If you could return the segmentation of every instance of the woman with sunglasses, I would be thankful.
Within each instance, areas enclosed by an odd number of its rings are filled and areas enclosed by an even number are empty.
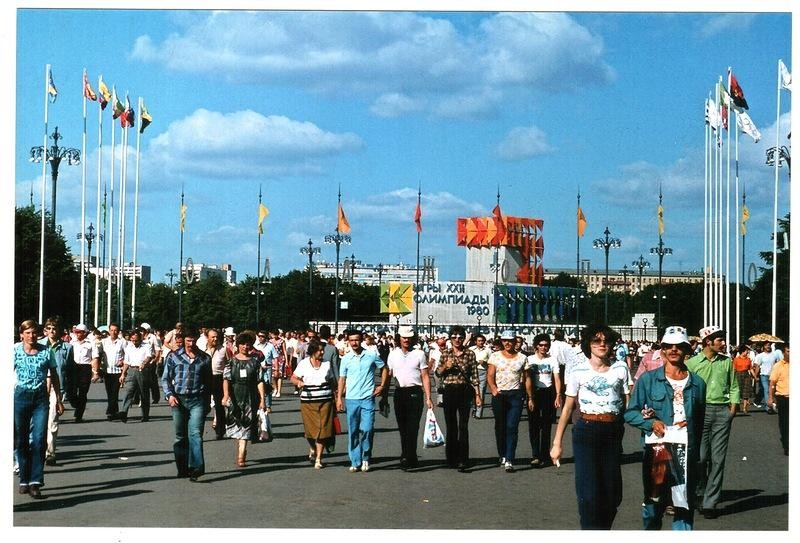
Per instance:
[[[499,336],[504,350],[491,353],[488,362],[487,382],[492,395],[492,406],[495,422],[495,436],[500,465],[509,473],[514,471],[513,465],[518,437],[518,429],[523,403],[527,395],[527,406],[530,412],[534,410],[534,399],[531,381],[527,376],[528,360],[524,354],[516,350],[517,341],[512,330],[506,330]]]
[[[531,466],[538,469],[550,465],[550,461],[547,446],[550,442],[552,424],[555,418],[556,409],[561,408],[561,381],[559,373],[559,364],[555,357],[549,355],[551,344],[549,334],[538,334],[534,339],[534,354],[528,356],[529,378],[532,382],[533,394],[533,409],[529,410],[528,417],[529,436],[532,450]]]
[[[607,325],[594,324],[582,329],[581,350],[587,359],[572,368],[566,389],[566,399],[556,431],[550,453],[552,461],[558,466],[562,455],[562,438],[573,411],[579,403],[579,416],[573,426],[572,443],[575,468],[575,483],[581,529],[611,529],[619,505],[622,499],[622,480],[620,464],[620,450],[623,431],[622,417],[630,392],[628,383],[630,378],[627,366],[622,364],[612,366],[613,348],[620,335]]]
[[[672,530],[691,530],[693,526],[693,515],[696,479],[695,469],[699,460],[699,448],[703,427],[706,387],[705,383],[697,374],[689,372],[685,364],[685,359],[691,349],[686,329],[679,326],[668,326],[661,342],[661,357],[664,362],[663,366],[644,373],[637,382],[630,402],[624,415],[625,421],[642,431],[642,444],[645,448],[643,467],[644,500],[641,508],[644,530],[660,530],[666,507],[672,505],[674,509]],[[661,443],[651,447],[645,444],[645,437],[663,438],[667,431],[686,442],[685,448],[680,451]],[[668,469],[669,463],[675,469]]]

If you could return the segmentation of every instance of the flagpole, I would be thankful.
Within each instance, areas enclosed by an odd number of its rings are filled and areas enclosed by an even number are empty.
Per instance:
[[[138,205],[140,172],[140,153],[141,129],[138,129],[136,137],[136,153],[135,176],[134,211],[133,228],[133,253],[132,257],[134,274],[133,272],[131,299],[131,327],[135,326],[136,318],[135,304],[136,302],[136,272],[138,233]],[[140,96],[138,100],[139,124],[141,125],[142,119],[141,115],[143,100]]]
[[[494,329],[495,337],[498,337],[498,309],[497,305],[498,295],[499,270],[500,266],[499,259],[499,247],[502,240],[498,240],[498,244],[495,244],[494,265],[495,270],[494,301]],[[496,207],[499,211],[500,199],[499,183],[498,182],[496,198]]]
[[[717,310],[716,325],[721,327],[723,314],[722,269],[722,200],[723,178],[723,164],[722,139],[720,134],[719,139],[717,189],[716,196],[717,198],[716,225],[716,300]],[[731,108],[727,108],[726,112],[728,116],[728,126],[730,121],[729,117]],[[722,78],[720,75],[718,85],[722,88]],[[730,128],[726,128],[726,133],[729,129]]]
[[[740,345],[741,306],[740,289],[739,261],[740,257],[739,248],[739,237],[738,232],[740,216],[739,211],[739,142],[738,111],[737,114],[737,123],[735,127],[735,215],[737,223],[734,231],[735,243],[735,269],[736,279],[735,285],[736,297],[736,317],[735,321],[736,327],[736,346]]]
[[[741,269],[742,277],[745,278],[746,252],[746,225],[743,216],[742,218],[741,228],[742,248],[742,254]],[[742,200],[742,214],[746,208],[746,188],[743,183]],[[743,312],[742,318],[744,318],[744,312]]]
[[[703,225],[704,227],[704,235],[703,254],[704,258],[703,269],[704,282],[703,291],[703,326],[708,326],[708,202],[709,180],[709,151],[710,127],[712,120],[709,115],[710,107],[709,99],[705,100],[705,111],[706,121],[704,129],[704,217]]]
[[[102,169],[102,141],[103,137],[102,126],[102,101],[98,99],[98,150],[97,173],[97,195],[96,218],[96,222],[99,231],[100,223],[101,202],[100,198]],[[93,323],[96,328],[99,323],[99,297],[100,269],[98,265],[95,266],[94,305],[94,319]],[[99,241],[104,243],[104,235],[100,235]],[[100,258],[96,256],[99,265]],[[98,247],[101,245],[98,242]]]
[[[418,227],[417,230],[416,263],[416,277],[415,292],[418,296],[419,290],[419,285],[420,247],[421,231]],[[419,305],[415,299],[414,303],[415,311],[415,329],[418,334],[419,322]],[[421,181],[418,184],[418,198],[417,209],[421,209]]]
[[[119,217],[118,262],[118,325],[124,330],[124,285],[125,243],[126,203],[127,181],[127,156],[128,138],[127,129],[121,128],[122,147],[121,152],[120,181],[120,193],[119,200],[120,210]]]
[[[183,263],[184,234],[185,224],[184,192],[184,186],[182,181],[181,186],[181,204],[180,208],[181,212],[180,235],[179,270],[178,295],[178,321],[182,321],[182,307],[183,275],[182,269]]]
[[[776,121],[776,139],[774,163],[774,190],[773,223],[773,252],[772,291],[771,301],[772,305],[771,318],[771,334],[776,335],[776,313],[777,291],[777,243],[778,205],[779,169],[780,161],[780,120],[781,86],[780,59],[777,71],[777,98]]]
[[[85,323],[87,321],[85,284],[86,276],[86,257],[85,253],[86,241],[86,227],[85,223],[86,211],[86,160],[81,160],[82,169],[81,178],[81,219],[80,242],[81,246],[80,253],[81,270],[80,279],[80,315],[79,322]],[[83,109],[82,156],[86,158],[87,118],[87,100],[85,94],[85,89],[83,89]],[[86,72],[84,68],[83,76],[86,77]]]
[[[730,195],[731,176],[730,157],[730,125],[734,123],[734,130],[736,130],[735,121],[731,124],[731,111],[735,108],[729,107],[729,124],[727,134],[726,165],[726,201],[725,224],[725,279],[723,287],[724,289],[724,315],[726,339],[726,343],[730,346],[730,289],[729,285],[730,273],[730,206],[731,202]],[[731,67],[728,67],[728,83],[727,88],[730,89],[731,83]]]
[[[43,323],[44,317],[44,271],[45,249],[45,203],[46,177],[48,158],[47,152],[48,148],[47,144],[49,92],[50,64],[46,64],[44,102],[44,125],[43,146],[42,175],[41,202],[40,248],[39,296],[38,319],[38,323]]]
[[[580,218],[579,214],[581,209],[580,204],[580,190],[578,187],[577,198],[577,208],[578,210],[576,224],[576,271],[577,279],[576,302],[576,337],[580,337],[579,330],[580,332],[580,295],[581,281],[580,258],[580,223],[579,225]]]
[[[113,251],[114,228],[114,198],[115,176],[116,148],[115,136],[116,132],[112,117],[111,130],[111,154],[110,183],[111,187],[109,200],[110,204],[110,208],[109,217],[107,225],[108,229],[108,273],[108,283],[106,317],[106,324],[111,324],[112,302],[114,249]],[[116,92],[114,88],[112,99],[112,113],[116,100]]]
[[[336,247],[336,265],[335,288],[335,310],[334,314],[335,318],[335,328],[334,333],[338,335],[339,309],[339,272],[340,250],[340,242],[337,240]],[[337,218],[336,237],[338,240],[340,235],[339,222],[339,215],[341,208],[341,186],[339,183],[337,201]]]
[[[257,265],[256,298],[256,329],[258,330],[260,325],[259,322],[260,291],[261,287],[261,246],[262,228],[259,226],[258,231]],[[262,185],[259,183],[259,206],[258,208],[260,213],[262,201]]]

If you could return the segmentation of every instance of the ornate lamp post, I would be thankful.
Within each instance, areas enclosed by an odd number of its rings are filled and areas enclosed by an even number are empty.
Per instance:
[[[662,275],[663,257],[672,254],[672,248],[666,247],[664,246],[662,237],[659,235],[659,242],[657,246],[650,249],[650,255],[658,255],[658,292],[657,299],[658,297],[656,328],[660,328],[662,325],[661,305],[662,295]]]
[[[385,269],[381,262],[379,263],[376,268],[378,272],[378,283],[379,287],[382,281],[382,276]]]
[[[628,295],[628,288],[627,277],[631,270],[629,270],[627,264],[618,272],[623,274],[623,291],[624,295],[623,302],[623,313],[627,316],[627,309],[626,307]]]
[[[308,262],[309,284],[309,299],[311,298],[312,292],[313,263],[313,255],[322,253],[320,247],[313,247],[313,243],[310,238],[307,244],[309,246],[300,248],[300,253],[308,256],[309,264]]]
[[[334,333],[338,333],[339,309],[339,274],[340,252],[340,248],[341,244],[350,244],[352,240],[348,234],[340,234],[338,231],[334,234],[329,234],[324,237],[324,242],[328,244],[334,244],[336,249],[336,265],[335,288],[335,329]]]
[[[176,276],[177,278],[177,274],[175,273],[174,272],[172,268],[171,267],[169,272],[165,274],[165,277],[168,277],[170,281],[170,288],[174,287],[173,286],[173,281]]]
[[[91,263],[92,245],[94,240],[98,237],[95,233],[95,229],[91,221],[85,234],[79,232],[76,236],[78,240],[85,239],[87,244],[88,256],[87,261],[89,265],[85,267],[90,269]],[[88,302],[85,301],[85,307],[82,308],[83,322],[89,322],[88,313]],[[86,269],[82,269],[81,272],[83,275],[86,271]],[[104,235],[99,234],[100,239],[102,239]],[[96,274],[96,281],[98,279],[99,274]]]
[[[29,162],[40,163],[45,159],[50,163],[52,184],[51,207],[51,226],[55,231],[56,227],[57,180],[59,167],[62,160],[66,159],[68,165],[79,165],[81,160],[79,149],[59,147],[58,142],[63,137],[58,131],[58,127],[55,127],[52,137],[54,144],[47,149],[42,146],[36,146],[31,148]]]
[[[608,323],[608,295],[609,257],[609,250],[612,248],[617,248],[621,247],[621,242],[618,238],[610,237],[610,232],[608,226],[606,226],[603,238],[598,238],[593,241],[593,248],[604,248],[605,256],[605,299],[604,306],[605,322]]]
[[[781,167],[781,162],[785,162],[790,172],[791,168],[791,158],[789,150],[786,146],[782,146],[781,145],[779,149],[773,146],[766,150],[766,164],[770,166],[775,166],[776,153],[778,158],[779,162],[778,166]]]
[[[429,314],[428,317],[429,323],[429,327],[428,333],[432,338],[433,326],[433,322],[434,316],[431,314]]]
[[[632,266],[638,268],[639,274],[639,292],[641,292],[643,288],[642,275],[644,269],[650,269],[650,264],[648,261],[644,260],[643,255],[640,255],[639,259],[632,262]]]

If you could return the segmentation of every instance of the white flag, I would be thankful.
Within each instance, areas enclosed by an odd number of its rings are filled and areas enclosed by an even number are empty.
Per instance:
[[[721,117],[718,109],[714,100],[709,98],[706,102],[705,121],[715,130],[717,130],[721,124]]]
[[[755,125],[752,120],[746,112],[738,112],[737,115],[737,127],[742,130],[746,134],[753,138],[754,142],[758,142],[761,138],[761,134]]]
[[[781,80],[781,86],[786,89],[791,91],[791,73],[790,73],[782,60],[779,60],[779,72]]]

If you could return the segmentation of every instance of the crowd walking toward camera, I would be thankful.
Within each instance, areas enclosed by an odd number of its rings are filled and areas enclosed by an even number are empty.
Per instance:
[[[270,416],[281,393],[297,400],[307,448],[296,452],[319,471],[334,465],[324,459],[334,450],[337,433],[347,440],[347,472],[366,473],[373,469],[376,412],[386,417],[394,408],[397,437],[400,447],[399,468],[410,473],[420,468],[419,443],[441,445],[442,436],[420,436],[421,421],[428,420],[422,434],[443,423],[445,467],[467,474],[477,466],[470,454],[470,421],[492,417],[497,467],[511,475],[520,467],[519,426],[526,415],[531,469],[558,469],[564,457],[563,440],[570,425],[579,526],[583,529],[611,529],[624,496],[621,472],[622,440],[626,424],[642,434],[642,528],[661,529],[666,515],[672,516],[672,530],[693,530],[695,510],[710,520],[719,516],[727,449],[734,417],[758,410],[777,415],[776,445],[789,455],[789,347],[783,341],[760,341],[729,349],[722,328],[708,325],[695,338],[679,325],[665,327],[657,343],[625,341],[609,325],[584,326],[579,337],[566,338],[562,330],[534,335],[530,345],[512,330],[504,330],[493,342],[456,324],[447,332],[424,338],[410,325],[397,326],[396,334],[349,329],[335,336],[327,325],[298,331],[195,328],[179,323],[170,331],[155,330],[147,323],[125,331],[115,323],[94,330],[81,323],[69,329],[55,316],[40,326],[29,319],[19,325],[14,352],[14,458],[20,493],[41,499],[45,466],[57,466],[57,439],[66,404],[72,406],[74,423],[87,422],[87,394],[92,384],[103,382],[105,418],[109,423],[150,422],[151,405],[166,401],[172,418],[172,447],[177,477],[197,482],[206,472],[203,438],[208,418],[216,440],[229,439],[234,443],[231,465],[246,470],[248,445],[274,439]],[[473,432],[488,432],[492,425],[473,423]]]

